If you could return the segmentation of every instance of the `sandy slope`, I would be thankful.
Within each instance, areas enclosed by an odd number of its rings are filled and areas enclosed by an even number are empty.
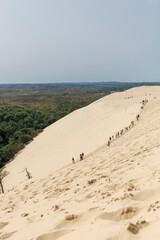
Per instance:
[[[6,169],[9,174],[5,180],[5,186],[7,189],[11,188],[21,182],[26,182],[26,175],[24,171],[26,166],[34,178],[39,178],[47,176],[51,172],[67,165],[70,164],[72,156],[76,159],[79,159],[79,154],[83,151],[86,155],[106,143],[109,136],[129,124],[132,119],[134,119],[140,108],[140,101],[147,96],[145,96],[145,92],[149,95],[151,89],[149,87],[137,88],[121,93],[115,93],[105,97],[82,109],[75,111],[53,124],[47,128],[17,156],[14,161],[7,165]]]
[[[159,240],[160,232],[160,168],[159,160],[160,150],[160,87],[142,87],[129,90],[123,93],[118,93],[104,98],[96,102],[85,108],[75,112],[55,124],[60,130],[62,122],[65,127],[72,122],[73,127],[76,125],[72,119],[80,118],[79,127],[85,128],[85,132],[81,135],[83,139],[87,138],[84,145],[86,152],[95,151],[90,154],[82,161],[75,164],[71,164],[51,173],[47,178],[41,179],[39,174],[39,179],[26,180],[25,185],[21,184],[9,191],[4,195],[0,194],[0,239],[19,240],[69,240],[74,239],[78,240],[82,239],[86,240],[90,239],[95,240],[140,240]],[[15,160],[7,166],[8,172],[13,166],[17,172],[20,170],[17,166],[20,156],[24,157],[27,151],[31,151],[33,145],[37,146],[41,143],[49,145],[51,143],[46,141],[47,137],[47,133],[52,135],[49,129],[56,131],[54,125],[52,125],[22,152]],[[111,143],[111,147],[103,146],[109,135],[122,128],[126,127],[140,110],[140,120],[136,122],[135,126],[120,137]],[[70,156],[66,152],[61,165],[57,165],[54,161],[55,169],[66,165],[70,160]],[[146,98],[150,101],[141,112],[140,108],[140,100]],[[30,165],[30,169],[35,167],[41,169],[41,165],[35,157],[35,163]],[[6,176],[6,186],[11,186],[10,178]],[[17,183],[21,181],[21,174],[17,173]],[[35,151],[41,152],[41,148],[32,152],[33,160],[35,156]],[[94,134],[94,138],[90,140],[90,131]],[[76,150],[81,152],[81,150],[73,147],[76,155]],[[102,114],[101,111],[105,111],[105,105],[108,110]],[[69,132],[68,138],[70,139],[72,134]],[[74,140],[77,135],[73,132]],[[65,142],[68,146],[69,139]],[[46,152],[46,158],[50,159]],[[98,115],[92,114],[97,111]],[[66,137],[68,130],[65,130]],[[89,125],[89,120],[93,123]],[[25,159],[21,159],[25,164]],[[44,136],[44,142],[41,140]],[[72,142],[73,146],[77,144]],[[68,156],[67,161],[64,159]],[[96,133],[96,130],[101,132]],[[89,146],[87,150],[87,143]]]

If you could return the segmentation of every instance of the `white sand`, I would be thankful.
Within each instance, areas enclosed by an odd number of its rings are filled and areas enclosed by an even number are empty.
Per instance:
[[[57,239],[64,240],[79,239],[106,240],[139,240],[159,240],[160,232],[160,166],[159,162],[160,148],[160,87],[139,87],[120,93],[115,93],[101,99],[85,108],[76,111],[50,126],[31,143],[10,163],[5,167],[9,174],[4,180],[5,195],[0,194],[0,239],[19,240],[53,240]],[[140,119],[133,128],[111,143],[110,147],[105,146],[109,136],[129,125],[131,120],[135,120],[136,113],[140,113]],[[89,155],[83,161],[71,164],[72,155],[78,160],[82,151]],[[26,165],[34,178],[28,180],[23,169]],[[142,111],[140,102],[148,98],[149,102]],[[131,231],[127,230],[129,224]]]

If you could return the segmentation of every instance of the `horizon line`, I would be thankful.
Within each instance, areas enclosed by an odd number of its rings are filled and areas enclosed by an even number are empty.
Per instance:
[[[36,85],[36,84],[40,85],[49,84],[47,85],[58,84],[99,84],[103,83],[105,84],[109,83],[107,84],[112,83],[119,83],[124,84],[122,83],[126,84],[124,83],[133,84],[146,84],[144,83],[148,84],[151,83],[149,84],[154,84],[159,83],[160,85],[160,81],[154,81],[156,82],[148,81],[137,82],[131,81],[133,82],[127,81],[101,81],[95,82],[97,81],[90,82],[92,81],[86,82],[88,81],[84,82],[81,82],[81,81],[79,82],[45,82],[47,83],[43,82],[39,82],[35,83],[36,82],[30,83],[25,82],[19,83],[0,83],[0,85]]]

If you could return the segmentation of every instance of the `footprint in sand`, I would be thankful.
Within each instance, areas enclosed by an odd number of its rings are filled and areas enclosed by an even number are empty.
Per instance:
[[[126,207],[128,208],[123,208],[116,211],[111,212],[107,212],[102,214],[99,216],[97,217],[105,220],[110,220],[118,222],[123,220],[130,219],[137,215],[140,211],[140,209],[138,208],[130,207]]]
[[[14,230],[14,232],[6,233],[0,236],[0,239],[3,240],[10,238],[15,232]]]
[[[7,224],[8,226],[8,222],[0,222],[0,230],[3,229]]]
[[[156,200],[154,204],[150,204],[150,206],[149,206],[147,211],[150,212],[151,211],[155,211],[160,208],[160,203],[158,199],[157,202]]]
[[[140,229],[141,229],[149,225],[149,223],[144,220],[140,221],[137,221],[136,224],[130,223],[127,229],[128,230],[132,233],[134,234],[138,234]]]
[[[37,237],[36,240],[55,240],[63,236],[64,235],[68,234],[70,231],[71,230],[62,230],[53,232],[49,233],[46,233]]]
[[[66,215],[64,219],[57,225],[55,229],[60,229],[66,227],[64,228],[68,227],[73,226],[73,224],[79,223],[79,219],[81,216],[82,215],[77,216],[79,215],[71,214],[67,214],[69,215]]]

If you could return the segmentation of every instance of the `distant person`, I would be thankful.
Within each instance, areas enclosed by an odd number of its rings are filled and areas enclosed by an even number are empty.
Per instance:
[[[80,155],[80,161],[84,160],[83,159],[83,157],[81,153]]]
[[[119,134],[119,132],[116,132],[116,138],[118,138]]]
[[[72,159],[72,163],[75,164],[75,160],[73,156]]]
[[[108,141],[107,146],[110,147],[110,141]]]
[[[140,116],[138,113],[136,117],[137,121],[138,121]]]
[[[125,127],[125,131],[128,131],[128,127]]]
[[[82,156],[84,159],[84,153],[82,151]]]

